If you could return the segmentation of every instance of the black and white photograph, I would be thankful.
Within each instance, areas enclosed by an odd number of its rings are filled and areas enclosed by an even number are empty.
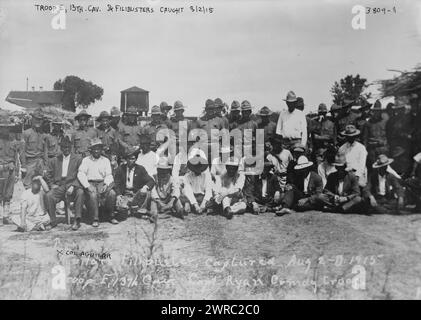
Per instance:
[[[225,315],[263,316],[265,300],[421,300],[421,0],[95,0],[0,0],[0,300],[151,300],[162,304],[154,313],[156,317],[182,316],[186,318]]]

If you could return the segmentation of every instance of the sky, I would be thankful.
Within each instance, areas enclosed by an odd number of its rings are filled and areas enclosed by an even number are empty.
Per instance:
[[[52,89],[54,82],[68,75],[75,75],[105,88],[102,100],[89,107],[88,111],[95,115],[120,104],[120,91],[133,86],[137,86],[150,91],[150,107],[163,101],[173,104],[178,99],[186,105],[186,115],[199,115],[203,109],[206,99],[220,97],[230,105],[233,100],[249,100],[255,111],[265,105],[278,112],[286,107],[282,100],[290,90],[303,97],[308,111],[314,111],[321,102],[332,104],[330,89],[335,82],[349,74],[359,74],[370,82],[390,78],[398,74],[387,69],[409,70],[421,62],[421,0],[390,0],[374,1],[352,0],[284,0],[201,0],[182,1],[174,0],[102,1],[60,0],[54,1],[0,0],[0,107],[10,105],[4,100],[10,90],[26,90],[26,77],[29,77],[29,87]],[[38,12],[34,4],[63,4],[68,8],[71,3],[86,6],[101,5],[102,13],[83,13],[67,12],[65,30],[54,30],[51,26],[52,12]],[[396,13],[366,15],[366,30],[354,30],[351,25],[352,9],[356,5],[391,9],[396,8]],[[106,13],[106,3],[137,6],[154,6],[155,14]],[[194,14],[188,11],[190,5],[214,7],[214,14]],[[185,7],[183,14],[159,14],[160,7]],[[378,95],[376,87],[370,87],[370,91]]]

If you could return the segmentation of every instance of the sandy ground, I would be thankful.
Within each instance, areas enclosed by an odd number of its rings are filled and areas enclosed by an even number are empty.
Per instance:
[[[306,212],[277,217],[272,212],[256,216],[249,214],[238,216],[229,221],[220,216],[189,216],[182,220],[173,217],[162,219],[155,225],[144,219],[131,217],[116,226],[103,222],[97,230],[85,224],[76,232],[70,230],[70,226],[63,224],[48,232],[18,233],[15,226],[7,225],[0,227],[0,299],[246,299],[421,299],[421,215],[389,216],[341,215],[316,212]],[[101,257],[87,258],[86,253],[98,254],[107,253]]]

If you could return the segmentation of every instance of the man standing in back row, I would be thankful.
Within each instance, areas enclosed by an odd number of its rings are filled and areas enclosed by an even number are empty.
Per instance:
[[[285,100],[289,110],[282,111],[279,117],[276,130],[276,134],[283,136],[283,141],[285,148],[290,149],[294,144],[299,143],[304,146],[308,145],[307,144],[307,122],[303,112],[297,109],[296,110],[297,98],[294,92],[289,91]]]

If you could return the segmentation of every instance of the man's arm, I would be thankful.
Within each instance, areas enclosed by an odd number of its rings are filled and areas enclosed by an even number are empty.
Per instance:
[[[307,127],[307,121],[305,116],[303,112],[300,114],[302,115],[301,126],[302,137],[301,138],[301,144],[306,147],[307,145],[308,134]]]
[[[105,166],[105,173],[104,182],[107,187],[108,187],[114,182],[114,178],[113,177],[111,163],[109,159],[107,158],[103,158],[106,160],[103,165]]]
[[[84,158],[82,161],[78,171],[77,177],[79,181],[86,190],[89,186],[90,186],[87,175],[88,171],[88,158]]]
[[[282,135],[283,125],[282,116],[282,112],[280,112],[278,119],[278,120],[276,128],[276,134],[281,135]]]

